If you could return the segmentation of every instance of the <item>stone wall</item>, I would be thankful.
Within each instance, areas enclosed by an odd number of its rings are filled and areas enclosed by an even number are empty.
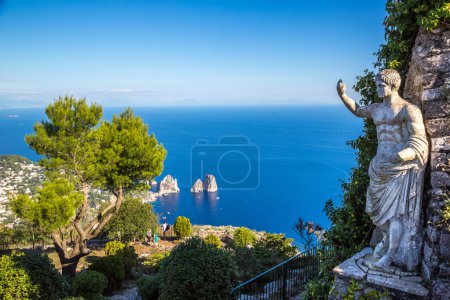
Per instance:
[[[446,199],[450,197],[449,191],[450,187],[449,162],[450,156],[450,26],[446,26],[432,32],[420,31],[416,40],[409,71],[405,84],[403,97],[422,108],[426,129],[430,139],[430,158],[425,181],[425,196],[424,207],[425,233],[422,266],[422,275],[430,284],[430,288],[433,299],[450,299],[450,232],[448,223],[443,222],[442,214]]]

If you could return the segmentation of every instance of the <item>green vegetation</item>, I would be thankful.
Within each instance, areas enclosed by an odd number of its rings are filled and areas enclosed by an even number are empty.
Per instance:
[[[233,245],[236,247],[242,247],[253,246],[256,240],[256,236],[253,231],[245,227],[241,227],[237,229],[236,229],[233,235]]]
[[[125,248],[126,245],[123,243],[119,241],[111,241],[105,244],[105,254],[109,256],[118,254],[119,251]]]
[[[160,294],[160,285],[159,280],[157,276],[153,276],[143,275],[137,281],[138,292],[142,300],[151,300],[158,299]]]
[[[5,255],[0,256],[0,299],[10,300],[21,299],[30,299],[37,298],[39,294],[39,287],[32,283],[32,281],[26,270],[20,266],[16,260],[17,254],[13,253],[11,256]]]
[[[125,273],[124,266],[121,259],[116,256],[108,256],[104,257],[99,257],[89,266],[89,270],[94,271],[101,273],[106,277],[108,282],[107,286],[105,290],[107,293],[112,291],[117,288],[120,288],[122,283],[125,278]]]
[[[221,248],[222,246],[222,244],[220,240],[217,236],[213,234],[209,234],[204,238],[204,242],[207,244],[214,246],[218,248]]]
[[[142,262],[143,270],[144,268],[143,272],[148,275],[157,273],[159,271],[162,261],[170,255],[170,252],[159,252],[161,253],[157,253],[153,254],[147,258]]]
[[[141,199],[129,197],[127,197],[124,201],[117,215],[114,216],[105,228],[105,232],[107,232],[108,237],[118,239],[124,243],[144,239],[148,229],[155,231],[158,225],[158,216],[154,213],[152,205],[147,203],[142,203]]]
[[[197,237],[193,237],[180,244],[172,250],[171,254],[163,261],[161,269],[159,273],[161,290],[160,299],[164,300],[169,299],[173,300],[180,299],[227,299],[230,291],[237,281],[237,267],[230,254],[226,251],[207,244]]]
[[[77,296],[81,296],[85,299],[90,300],[103,299],[101,294],[106,287],[108,282],[107,278],[103,274],[99,272],[88,270],[78,274],[75,278],[73,283],[74,291]]]
[[[25,255],[24,253],[14,251],[9,255],[2,255],[0,258],[0,299],[45,299],[54,300],[63,298],[69,295],[70,286],[63,276],[59,273],[46,255],[33,253]]]
[[[375,155],[377,144],[375,127],[371,120],[364,120],[363,135],[348,144],[356,150],[357,164],[353,169],[349,181],[342,184],[343,195],[341,206],[336,207],[330,199],[326,204],[324,210],[331,222],[331,228],[325,233],[324,246],[332,246],[334,250],[321,257],[321,270],[318,278],[308,283],[305,299],[326,299],[333,282],[332,268],[362,248],[368,245],[374,226],[365,212],[365,196],[369,181],[368,168],[371,158]],[[420,23],[428,29],[435,28],[441,22],[448,21],[448,1],[442,0],[388,0],[386,6],[387,15],[384,19],[386,44],[382,45],[377,53],[377,60],[374,65],[377,68],[394,68],[399,71],[404,79],[407,73],[413,47]],[[359,76],[354,89],[362,95],[361,104],[366,105],[382,101],[377,97],[374,80],[375,73],[365,69],[364,75]]]
[[[183,216],[179,216],[176,220],[174,226],[174,231],[176,235],[180,238],[185,238],[191,236],[192,232],[192,226],[189,219]]]
[[[61,263],[63,274],[74,276],[80,258],[89,254],[90,250],[86,246],[86,241],[99,235],[111,218],[118,214],[126,192],[146,187],[144,183],[161,174],[166,152],[153,135],[148,134],[148,126],[129,109],[114,117],[111,122],[99,121],[102,116],[102,107],[96,104],[88,105],[85,99],[77,100],[67,95],[56,100],[46,108],[47,121],[43,121],[34,126],[35,134],[26,136],[26,140],[32,149],[44,157],[39,163],[46,168],[47,181],[36,197],[19,196],[13,201],[14,211],[23,219],[30,223],[36,222],[50,233]],[[114,195],[114,200],[99,207],[90,207],[90,191],[92,187],[107,191]],[[69,241],[74,243],[72,252],[68,250]],[[49,214],[47,208],[53,213]]]

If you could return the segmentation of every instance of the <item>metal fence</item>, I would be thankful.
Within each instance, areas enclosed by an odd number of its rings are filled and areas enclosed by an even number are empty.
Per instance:
[[[288,299],[293,296],[297,295],[303,290],[307,282],[318,275],[320,262],[319,256],[319,252],[326,252],[326,249],[314,247],[295,256],[258,275],[234,288],[231,292],[229,300],[262,299]]]
[[[177,239],[177,237],[175,233],[173,227],[174,229],[173,225],[169,225],[169,227],[164,234],[161,224],[157,228],[156,232],[158,236],[161,240],[168,240],[172,241],[176,239]]]

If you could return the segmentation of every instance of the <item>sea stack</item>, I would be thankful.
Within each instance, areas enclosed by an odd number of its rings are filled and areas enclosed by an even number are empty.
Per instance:
[[[201,180],[199,179],[197,179],[193,186],[192,186],[190,191],[193,193],[202,193],[203,191],[203,184]]]
[[[167,195],[173,193],[178,193],[180,190],[177,184],[177,179],[174,178],[170,175],[168,175],[164,177],[158,185],[158,194],[162,196]]]
[[[218,189],[215,177],[214,176],[210,174],[206,174],[203,181],[203,190],[207,192],[217,192]]]

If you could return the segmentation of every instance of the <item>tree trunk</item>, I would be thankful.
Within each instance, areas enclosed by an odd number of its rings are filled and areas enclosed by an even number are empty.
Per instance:
[[[80,259],[80,257],[75,257],[67,259],[63,257],[59,256],[62,268],[62,275],[66,275],[71,277],[75,277],[76,273],[77,266]]]

